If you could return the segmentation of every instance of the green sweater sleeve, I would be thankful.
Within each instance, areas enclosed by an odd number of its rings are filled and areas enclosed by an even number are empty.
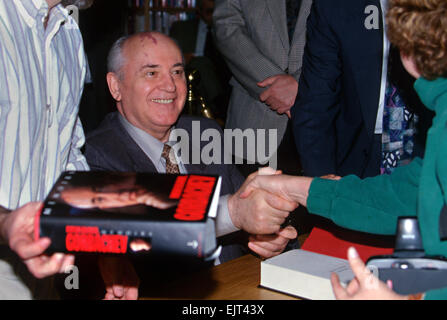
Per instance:
[[[447,298],[447,288],[440,288],[442,289],[431,290],[426,292],[426,294],[424,298],[424,300],[446,300]]]
[[[349,175],[337,181],[318,178],[314,179],[309,190],[307,205],[309,212],[328,218],[338,225],[349,229],[377,234],[391,235],[396,232],[397,216],[415,216],[417,212],[418,184],[422,165],[421,158],[416,158],[408,165],[398,168],[390,175],[383,175],[361,180],[357,176]]]

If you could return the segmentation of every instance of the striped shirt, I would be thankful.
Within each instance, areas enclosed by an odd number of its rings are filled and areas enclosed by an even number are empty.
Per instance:
[[[88,166],[80,150],[84,142],[84,133],[79,119],[77,115],[86,72],[86,59],[81,35],[78,27],[65,8],[59,5],[51,9],[46,29],[43,23],[48,14],[48,3],[44,0],[9,0],[0,2],[0,184],[0,205],[12,209],[31,201],[43,200],[63,170],[88,170]]]

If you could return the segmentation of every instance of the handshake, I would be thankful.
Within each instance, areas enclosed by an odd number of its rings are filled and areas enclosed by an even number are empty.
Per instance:
[[[281,227],[288,217],[291,211],[294,211],[298,207],[300,203],[290,196],[283,187],[283,180],[285,176],[279,171],[269,168],[263,168],[249,176],[237,192],[229,197],[228,202],[228,209],[233,225],[237,228],[245,231],[251,235],[249,239],[248,247],[263,258],[269,258],[280,254],[285,248],[289,240],[294,240],[297,236],[297,230],[292,226]]]
[[[295,210],[299,205],[306,206],[308,193],[313,178],[284,175],[279,171],[269,168],[262,168],[257,172],[250,175],[241,187],[235,194],[231,196],[228,203],[230,216],[235,227],[243,230],[251,234],[248,245],[250,249],[264,258],[272,257],[281,253],[285,248],[289,240],[297,238],[297,232],[294,227],[290,226],[281,229],[281,226],[286,220],[291,211]],[[321,178],[336,180],[341,178],[334,175],[328,175]]]

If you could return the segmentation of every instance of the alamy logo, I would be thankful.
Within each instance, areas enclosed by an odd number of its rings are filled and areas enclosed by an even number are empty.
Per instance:
[[[367,30],[378,30],[380,25],[380,11],[378,7],[374,5],[370,5],[365,8],[365,9],[364,13],[368,15],[367,16],[365,20],[364,25]]]
[[[276,153],[277,145],[277,129],[247,129],[243,131],[240,129],[224,129],[223,138],[221,131],[213,128],[209,128],[202,131],[200,128],[200,121],[193,121],[191,136],[186,130],[178,128],[174,129],[170,138],[178,142],[172,148],[184,164],[234,164],[242,164],[245,158],[248,164],[252,164],[256,162],[263,164],[268,163],[269,167],[276,169],[277,165]],[[193,150],[191,155],[189,150]]]
[[[79,289],[79,269],[74,265],[69,265],[64,271],[64,272],[69,275],[65,278],[64,285],[67,290],[78,289]]]

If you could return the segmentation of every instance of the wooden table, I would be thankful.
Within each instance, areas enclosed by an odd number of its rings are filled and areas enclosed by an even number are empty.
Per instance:
[[[162,281],[154,279],[145,285],[146,288],[141,292],[141,299],[195,299],[218,300],[296,300],[295,297],[290,296],[259,287],[260,279],[260,264],[261,260],[249,254],[239,258],[220,265],[189,274],[181,280],[178,276],[168,280],[166,278]]]
[[[260,281],[260,264],[262,260],[248,253],[247,255],[219,265],[197,271],[177,274],[174,270],[180,270],[182,266],[171,266],[170,270],[162,272],[158,271],[147,279],[143,279],[140,288],[140,299],[145,300],[189,299],[198,300],[298,300],[298,298],[270,290],[259,287]],[[309,233],[298,235],[298,241],[301,246],[307,238]],[[151,274],[150,270],[144,274]]]

